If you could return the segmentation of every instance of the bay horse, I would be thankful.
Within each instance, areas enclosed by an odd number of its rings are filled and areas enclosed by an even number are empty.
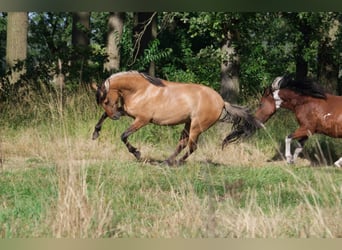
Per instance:
[[[119,119],[122,115],[126,115],[134,119],[133,123],[122,133],[121,140],[126,146],[129,152],[133,154],[138,161],[141,157],[141,153],[128,142],[128,137],[135,132],[144,126],[150,123],[161,125],[172,125],[185,124],[175,151],[169,158],[165,160],[165,164],[172,165],[184,162],[197,148],[197,141],[200,134],[205,131],[218,121],[228,122],[233,124],[231,133],[222,141],[222,148],[227,144],[237,140],[242,137],[246,137],[254,133],[258,126],[258,123],[247,108],[225,102],[219,94],[214,90],[201,84],[172,82],[149,76],[149,75],[135,71],[128,71],[114,74],[105,80],[102,85],[98,86],[94,84],[92,86],[96,91],[96,98],[97,104],[102,106],[105,111],[96,125],[93,134],[93,140],[98,137],[104,120],[108,117],[115,120]],[[185,147],[189,147],[187,151],[179,161],[175,161],[177,156]]]
[[[277,77],[270,86],[266,88],[260,101],[259,106],[255,113],[255,118],[263,124],[268,121],[279,108],[284,108],[290,110],[295,114],[299,127],[285,138],[285,156],[288,163],[293,163],[302,151],[303,147],[309,136],[317,133],[336,138],[342,138],[342,97],[326,93],[321,86],[311,80],[294,80],[290,75]],[[293,155],[291,152],[291,140],[298,140],[299,146],[295,149]],[[340,168],[342,165],[342,156],[333,164]]]

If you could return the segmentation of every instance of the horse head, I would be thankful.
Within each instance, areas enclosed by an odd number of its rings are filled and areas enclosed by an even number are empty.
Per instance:
[[[119,110],[119,101],[120,97],[119,95],[119,91],[115,89],[110,89],[109,87],[110,83],[108,78],[101,86],[97,86],[94,82],[91,87],[95,90],[96,90],[96,98],[97,104],[102,106],[106,112],[107,116],[114,120],[120,119],[121,113]]]
[[[260,101],[259,106],[255,113],[255,118],[261,122],[262,123],[264,123],[269,120],[279,107],[280,107],[281,101],[278,94],[281,87],[285,80],[286,82],[288,77],[284,76],[280,76],[275,78],[271,85],[265,89]]]

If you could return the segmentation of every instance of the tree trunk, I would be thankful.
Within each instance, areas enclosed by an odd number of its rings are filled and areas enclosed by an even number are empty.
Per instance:
[[[337,37],[340,27],[340,22],[336,19],[334,19],[330,28],[326,34],[325,34],[319,47],[318,54],[318,81],[324,85],[326,90],[331,93],[335,94],[339,94],[340,90],[338,88],[338,84],[339,66],[338,62],[334,57],[334,43]]]
[[[157,38],[157,20],[156,15],[155,15],[152,20],[151,25],[151,39],[153,40]],[[155,62],[153,61],[150,62],[149,71],[149,75],[154,76],[155,76]]]
[[[10,77],[10,82],[13,83],[17,82],[20,78],[20,76],[26,72],[25,65],[18,69],[13,70],[12,68],[19,62],[24,62],[27,56],[27,45],[28,23],[28,17],[27,12],[9,12],[7,18],[7,31],[6,54],[6,67],[8,71],[12,69],[12,73]]]
[[[232,45],[232,36],[231,32],[228,32],[228,37],[227,39],[221,48],[223,59],[221,63],[221,86],[220,93],[224,100],[232,103],[236,103],[238,98],[239,90],[239,59],[235,49]]]
[[[107,61],[104,65],[105,70],[111,73],[113,73],[119,71],[120,67],[120,48],[119,46],[122,35],[124,23],[124,15],[126,15],[122,12],[111,12],[108,21],[108,25],[107,48],[107,52],[108,56]]]
[[[84,73],[84,69],[86,69],[89,52],[89,48],[90,40],[89,36],[90,34],[90,12],[73,12],[72,35],[72,44],[74,49],[72,65],[73,69],[79,73],[79,81],[83,83]]]
[[[72,42],[73,46],[87,46],[89,45],[90,19],[90,12],[74,12],[73,14],[72,35]]]

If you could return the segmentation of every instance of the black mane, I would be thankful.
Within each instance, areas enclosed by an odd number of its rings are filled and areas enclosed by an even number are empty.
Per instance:
[[[302,95],[309,96],[316,98],[323,99],[327,99],[326,94],[322,86],[317,83],[316,81],[308,79],[302,80],[296,80],[286,76],[281,80],[280,85],[280,89],[282,89],[286,88],[296,92]]]
[[[153,77],[145,73],[140,73],[141,77],[142,76],[151,83],[156,86],[162,87],[165,86],[160,78]]]

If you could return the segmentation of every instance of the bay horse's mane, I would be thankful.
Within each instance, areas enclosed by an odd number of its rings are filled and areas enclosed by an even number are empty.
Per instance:
[[[301,95],[308,96],[321,99],[326,99],[327,97],[325,92],[322,86],[320,85],[315,81],[310,79],[300,80],[293,79],[289,76],[283,76],[279,83],[279,89],[289,89]]]

